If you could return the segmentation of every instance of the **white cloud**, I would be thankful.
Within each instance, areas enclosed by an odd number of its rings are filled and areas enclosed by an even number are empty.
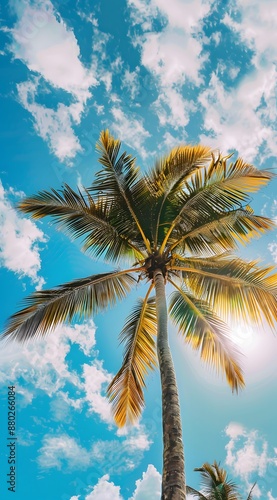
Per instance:
[[[44,140],[48,142],[51,151],[62,161],[68,160],[75,157],[76,153],[82,150],[79,140],[75,134],[71,124],[74,122],[79,122],[84,103],[73,104],[69,106],[59,103],[56,110],[47,107],[37,103],[36,98],[38,86],[38,80],[27,81],[17,85],[19,99],[21,103],[33,116],[35,124],[35,128],[38,133]]]
[[[261,67],[270,62],[276,61],[277,52],[274,37],[277,27],[276,8],[276,4],[274,0],[266,0],[262,3],[258,0],[236,0],[235,6],[240,15],[240,21],[235,21],[232,15],[226,14],[223,21],[227,26],[234,30],[245,44],[254,51],[253,62],[257,67]]]
[[[264,492],[264,487],[268,487],[267,481],[269,474],[269,467],[274,467],[276,477],[277,473],[277,456],[275,450],[270,452],[268,442],[260,435],[257,430],[249,430],[239,424],[231,422],[225,429],[225,434],[230,438],[225,448],[227,452],[225,463],[230,467],[232,474],[240,478],[245,484],[246,489],[250,489],[257,476],[262,479],[257,481],[258,485],[254,489],[253,494],[259,499]],[[262,485],[264,481],[265,486]]]
[[[9,199],[9,191],[6,192],[0,180],[0,265],[19,275],[20,278],[27,277],[36,285],[36,289],[40,289],[45,282],[43,278],[38,275],[41,268],[40,248],[38,243],[44,243],[47,241],[44,234],[35,223],[26,218],[21,217],[20,218]],[[13,193],[10,189],[10,193],[18,195],[18,193]]]
[[[112,107],[111,112],[113,116],[114,120],[112,123],[111,127],[114,133],[123,141],[129,146],[137,150],[144,159],[147,155],[144,145],[145,140],[150,137],[150,133],[144,128],[141,118],[134,118],[134,116],[126,113],[117,105],[117,106]]]
[[[142,478],[136,481],[136,487],[132,496],[128,500],[156,500],[160,499],[161,491],[161,475],[152,464],[149,464],[146,472],[143,473]],[[93,488],[91,492],[85,497],[85,500],[124,500],[120,493],[120,487],[111,482],[109,474],[105,474],[99,479],[97,484]],[[79,497],[71,497],[71,500]]]
[[[63,389],[66,383],[70,383],[74,387],[84,391],[85,388],[80,376],[74,371],[70,371],[66,357],[70,351],[72,343],[77,343],[85,354],[87,355],[95,344],[95,326],[91,320],[81,325],[66,326],[68,325],[59,326],[46,337],[23,345],[18,343],[7,343],[1,351],[0,356],[1,361],[0,382],[6,384],[12,375],[13,380],[18,380],[18,391],[22,396],[26,404],[30,403],[37,390],[42,390],[49,396],[53,396],[58,393],[60,398],[62,393],[65,401],[74,406],[74,400],[72,401],[64,393]],[[24,385],[19,381],[22,377],[24,381]]]
[[[270,252],[274,262],[277,263],[277,244],[276,242],[272,242],[268,244],[268,249]]]
[[[267,496],[269,500],[277,500],[277,497],[273,497],[271,491],[267,493]]]
[[[140,24],[144,32],[141,36],[136,36],[133,40],[134,45],[139,46],[141,51],[141,63],[151,72],[155,79],[159,96],[154,106],[162,127],[169,124],[177,128],[186,126],[189,120],[189,115],[194,107],[182,95],[182,87],[188,81],[198,85],[203,82],[200,72],[207,57],[203,52],[201,36],[202,20],[208,13],[210,9],[210,2],[186,0],[187,1],[175,0],[169,3],[165,0],[153,0],[149,2],[141,0],[128,0],[128,4],[131,9],[133,24]],[[153,29],[153,22],[156,18],[164,23],[160,33]]]
[[[190,117],[190,113],[194,108],[193,104],[188,101],[177,91],[173,88],[169,87],[166,93],[162,93],[155,102],[153,106],[156,111],[159,121],[162,126],[166,126],[171,125],[174,129],[178,129],[180,127],[184,128],[189,122]]]
[[[91,457],[88,451],[77,443],[75,439],[65,434],[61,434],[60,436],[52,436],[48,435],[44,437],[42,446],[39,451],[38,462],[41,468],[56,468],[61,470],[65,463],[72,469],[76,468],[80,469],[85,468],[89,465]]]
[[[143,426],[137,424],[137,427],[130,428],[127,432],[127,437],[124,433],[116,432],[120,439],[108,440],[99,440],[94,442],[92,446],[92,454],[94,463],[97,463],[99,468],[102,468],[104,473],[108,472],[111,474],[120,474],[127,470],[133,470],[142,459],[145,451],[149,449],[152,443],[146,434]]]
[[[101,419],[107,423],[112,423],[113,419],[111,411],[111,406],[106,396],[102,394],[103,390],[112,379],[111,375],[107,371],[103,369],[102,362],[95,361],[93,365],[84,364],[83,367],[84,389],[86,393],[86,400],[89,404],[91,411],[98,414],[101,418]]]
[[[92,464],[99,477],[106,473],[118,475],[125,472],[133,469],[139,464],[143,457],[143,452],[150,447],[150,441],[147,447],[144,442],[143,446],[128,443],[128,439],[123,438],[102,440],[94,441],[90,448],[85,448],[73,437],[65,433],[55,435],[47,433],[44,437],[38,456],[38,462],[41,468],[58,468],[65,467],[69,469],[80,469],[91,466]],[[139,433],[137,435],[139,440]],[[145,441],[147,444],[147,437]]]
[[[33,116],[35,123],[35,129],[42,138],[49,143],[51,151],[62,161],[73,158],[82,149],[73,129],[73,125],[80,123],[86,102],[91,96],[90,88],[98,84],[94,74],[95,70],[95,65],[90,68],[85,67],[80,58],[80,50],[75,35],[55,11],[51,2],[38,0],[34,2],[27,1],[23,3],[15,0],[14,5],[17,21],[11,32],[13,41],[10,47],[14,57],[21,60],[28,68],[32,72],[36,74],[36,78],[31,78],[17,86],[20,102]],[[62,89],[72,98],[72,102],[69,106],[62,103],[57,104],[57,109],[49,108],[38,103],[39,83],[44,80],[50,84],[53,95],[56,89]]]
[[[81,325],[59,326],[45,338],[24,345],[13,343],[4,345],[0,353],[0,382],[1,386],[7,386],[11,379],[17,387],[18,405],[24,405],[31,404],[34,398],[42,391],[50,397],[50,408],[53,418],[67,423],[72,422],[72,408],[78,411],[88,408],[87,418],[91,418],[91,414],[97,415],[101,421],[109,425],[109,431],[114,432],[113,422],[110,405],[106,397],[106,386],[113,376],[103,368],[102,361],[97,359],[97,351],[93,351],[95,344],[95,326],[91,320]],[[152,444],[143,425],[138,422],[135,426],[126,428],[111,440],[96,440],[89,449],[85,449],[70,436],[64,434],[55,436],[48,434],[44,437],[38,460],[41,467],[46,468],[61,468],[64,463],[70,468],[77,468],[80,459],[80,468],[84,467],[91,463],[97,464],[99,476],[112,471],[117,474],[134,468],[141,461],[144,453]],[[77,344],[86,356],[93,355],[91,364],[84,363],[78,373],[70,367],[70,352],[72,344]]]
[[[216,73],[212,73],[209,85],[199,96],[199,101],[204,109],[204,126],[207,131],[212,132],[213,136],[202,134],[200,138],[201,142],[207,142],[216,148],[220,143],[220,148],[226,151],[236,149],[247,161],[253,161],[263,147],[263,158],[277,154],[276,137],[276,131],[273,125],[277,117],[276,106],[273,101],[275,92],[274,87],[277,73],[276,68],[272,67],[260,72],[256,71],[242,80],[236,89],[226,90],[223,83]]]
[[[216,72],[212,73],[208,87],[199,95],[199,101],[204,110],[204,126],[207,132],[200,136],[200,140],[227,151],[235,149],[248,160],[252,161],[260,155],[264,159],[277,154],[277,145],[276,122],[277,116],[276,95],[277,73],[276,66],[277,54],[276,45],[274,39],[277,28],[276,7],[274,0],[267,0],[262,3],[257,0],[235,0],[229,14],[227,12],[222,21],[227,26],[239,37],[243,47],[249,48],[253,51],[252,60],[252,69],[245,74],[245,66],[238,67],[235,60],[226,64],[219,61]],[[225,70],[231,79],[235,79],[239,72],[244,73],[238,85],[234,86],[230,89],[226,89],[223,82]]]
[[[228,437],[231,437],[232,440],[236,439],[240,436],[245,436],[245,431],[244,427],[240,424],[235,422],[232,422],[226,427],[225,432]]]
[[[91,96],[89,88],[97,83],[95,77],[90,69],[85,68],[80,59],[80,50],[74,33],[67,27],[65,23],[54,11],[51,1],[37,0],[33,3],[26,1],[23,6],[22,2],[15,3],[18,19],[12,31],[14,42],[12,46],[14,57],[23,61],[30,70],[37,73],[42,76],[54,87],[62,89],[74,95],[78,101],[84,102]]]
[[[136,488],[130,500],[156,500],[160,499],[161,493],[161,475],[151,463],[147,469],[147,471],[143,473],[142,478],[136,481]]]
[[[130,69],[126,69],[122,77],[122,88],[124,89],[126,88],[129,93],[132,100],[134,100],[137,95],[139,91],[139,67],[135,67],[137,68],[133,71],[128,70]]]
[[[141,433],[129,438],[129,439],[126,440],[126,445],[130,447],[130,449],[135,450],[135,449],[140,450],[148,450],[150,446],[151,442],[148,437],[147,434],[143,433]]]
[[[120,487],[116,486],[115,486],[113,482],[109,482],[109,475],[107,474],[102,477],[101,477],[96,485],[91,492],[90,494],[85,497],[85,500],[123,500],[123,498],[120,494]]]

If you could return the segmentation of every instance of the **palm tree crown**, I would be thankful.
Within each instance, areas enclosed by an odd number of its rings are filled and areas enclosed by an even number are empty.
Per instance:
[[[221,467],[215,460],[213,464],[209,464],[208,462],[204,463],[202,467],[193,469],[201,473],[201,491],[198,491],[191,487],[187,486],[187,492],[198,500],[242,500],[242,497],[239,492],[239,488],[234,481],[228,479],[226,470]],[[252,493],[256,483],[254,483],[248,495],[246,500],[252,500],[253,498]]]
[[[176,479],[178,457],[183,456],[181,426],[178,395],[174,370],[167,339],[167,316],[168,312],[187,344],[199,351],[202,359],[224,373],[232,389],[236,391],[244,385],[237,349],[231,340],[226,318],[231,315],[235,319],[243,318],[258,323],[264,318],[272,326],[277,317],[276,287],[277,277],[272,267],[261,268],[255,260],[247,262],[230,254],[241,243],[245,243],[273,227],[273,222],[268,218],[255,215],[249,204],[249,195],[268,183],[273,174],[266,170],[261,171],[239,159],[232,163],[227,162],[230,156],[216,155],[207,147],[201,145],[177,147],[168,156],[158,161],[148,173],[142,174],[133,157],[120,150],[120,143],[104,130],[97,146],[102,167],[91,186],[77,193],[66,184],[61,190],[43,191],[20,202],[19,209],[37,219],[50,215],[60,228],[76,238],[83,237],[83,249],[94,257],[102,257],[110,263],[128,262],[127,268],[75,280],[49,290],[37,291],[25,300],[25,307],[10,318],[3,337],[24,341],[52,330],[58,323],[89,317],[128,295],[132,287],[144,279],[149,284],[145,297],[139,300],[127,319],[119,338],[125,346],[122,366],[109,385],[108,395],[113,404],[113,410],[116,423],[121,426],[134,421],[140,414],[144,405],[143,389],[147,372],[159,363],[162,385],[165,473],[162,480],[166,487],[161,498],[185,498],[184,467],[183,457],[179,462],[180,479]],[[167,311],[165,283],[169,283],[173,290]]]

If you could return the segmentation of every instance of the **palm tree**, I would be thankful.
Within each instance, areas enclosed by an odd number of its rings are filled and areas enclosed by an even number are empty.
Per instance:
[[[271,326],[277,317],[276,288],[277,274],[270,274],[273,268],[260,268],[256,262],[246,262],[228,253],[236,248],[238,242],[245,243],[274,226],[268,218],[255,215],[247,204],[250,192],[255,192],[272,178],[272,172],[259,170],[239,159],[235,163],[227,164],[228,157],[215,157],[209,148],[201,145],[177,147],[168,156],[156,162],[152,170],[142,174],[131,156],[120,152],[120,142],[104,131],[97,146],[101,168],[90,188],[75,192],[66,184],[61,190],[43,191],[20,202],[19,209],[37,219],[51,215],[58,226],[76,238],[83,237],[83,249],[96,258],[103,257],[110,263],[128,262],[127,268],[90,276],[66,283],[49,290],[37,291],[26,299],[24,308],[10,318],[4,337],[24,341],[47,333],[60,323],[88,317],[124,298],[141,281],[148,283],[145,297],[138,300],[119,336],[125,347],[122,366],[109,385],[108,392],[117,425],[122,426],[139,418],[144,405],[143,391],[147,372],[159,365],[162,391],[163,455],[162,499],[182,499],[186,497],[181,421],[178,394],[173,363],[168,342],[168,314],[165,285],[174,290],[169,303],[169,314],[187,343],[199,351],[202,359],[224,373],[232,389],[236,391],[245,384],[237,357],[237,349],[231,340],[228,326],[219,315],[232,314],[235,319],[242,317],[260,323],[264,317]]]
[[[193,470],[200,472],[202,480],[201,486],[202,492],[196,490],[188,486],[186,488],[187,492],[193,496],[198,500],[242,500],[238,486],[232,481],[228,479],[226,470],[220,468],[220,464],[215,461],[212,465],[205,462],[201,468],[196,468]],[[254,483],[248,495],[246,500],[252,500],[253,497],[252,493],[256,483]]]

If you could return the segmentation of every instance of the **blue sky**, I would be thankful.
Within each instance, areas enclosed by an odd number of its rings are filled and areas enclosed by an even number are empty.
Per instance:
[[[78,242],[72,242],[47,221],[36,223],[15,212],[14,206],[19,199],[43,189],[59,188],[64,181],[72,185],[89,185],[99,167],[95,147],[100,131],[107,127],[137,159],[142,169],[148,168],[156,158],[180,143],[202,142],[224,152],[233,151],[259,168],[276,168],[276,50],[277,9],[275,0],[235,0],[226,2],[175,0],[62,1],[58,2],[10,0],[1,9],[1,76],[0,257],[1,301],[0,322],[3,329],[6,318],[16,310],[22,298],[36,289],[48,287],[108,269],[103,262],[96,262],[80,252]],[[122,353],[117,337],[135,295],[144,293],[139,287],[124,303],[82,324],[61,326],[45,339],[22,345],[1,346],[0,359],[1,432],[0,477],[1,498],[11,498],[5,482],[8,470],[6,449],[7,407],[7,386],[15,384],[17,396],[17,483],[14,498],[33,500],[154,500],[159,498],[162,448],[160,391],[158,373],[150,373],[146,395],[146,408],[141,419],[135,427],[119,431],[113,423],[104,390],[120,366]],[[243,353],[246,389],[237,396],[183,344],[170,326],[170,339],[179,383],[188,485],[199,488],[199,479],[193,468],[215,459],[221,463],[246,494],[253,482],[257,481],[254,498],[277,500],[277,435],[276,368],[277,339],[265,326],[264,331],[232,324],[234,336]],[[265,264],[277,262],[277,232],[272,232],[239,252],[246,258],[262,259]],[[277,218],[276,179],[252,200],[257,213]]]

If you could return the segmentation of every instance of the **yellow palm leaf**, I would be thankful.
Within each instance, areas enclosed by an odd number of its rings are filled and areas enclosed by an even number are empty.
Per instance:
[[[120,335],[121,341],[125,343],[125,349],[124,358],[122,366],[110,384],[108,390],[108,395],[113,404],[113,410],[115,421],[120,427],[129,422],[134,422],[141,413],[144,403],[143,389],[145,386],[145,377],[149,369],[153,369],[156,365],[156,357],[155,338],[157,330],[157,326],[155,298],[148,298],[153,287],[152,284],[145,298],[140,300],[128,318]]]

